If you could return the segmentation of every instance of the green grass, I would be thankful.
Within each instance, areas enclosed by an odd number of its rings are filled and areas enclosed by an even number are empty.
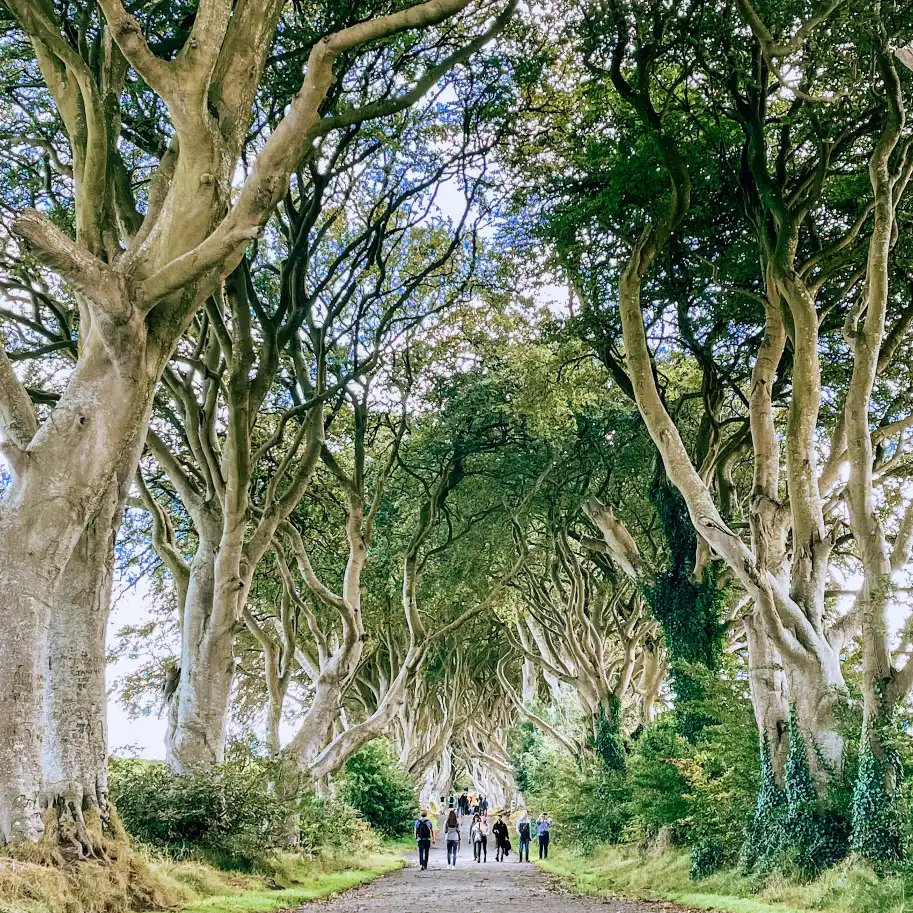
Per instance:
[[[322,898],[367,883],[404,865],[401,855],[385,848],[382,852],[366,857],[359,868],[348,867],[348,862],[338,857],[327,857],[310,862],[288,858],[282,868],[281,877],[289,886],[278,889],[270,888],[264,878],[253,876],[226,877],[222,874],[208,881],[203,877],[206,873],[197,865],[183,871],[178,866],[172,875],[197,893],[197,899],[180,909],[182,913],[270,913]]]
[[[337,872],[314,874],[306,884],[282,890],[259,889],[247,890],[232,894],[212,897],[184,908],[183,913],[267,913],[322,898],[366,883],[401,866],[400,860],[390,860],[362,869],[349,869]]]
[[[570,889],[579,893],[672,901],[694,908],[737,913],[913,913],[913,876],[898,874],[879,877],[869,867],[848,862],[829,871],[813,882],[799,883],[782,877],[750,878],[733,871],[724,871],[694,883],[689,878],[690,861],[687,852],[675,849],[652,853],[641,853],[626,847],[601,847],[591,856],[567,854],[557,850],[549,860],[538,863],[543,870],[561,877]]]

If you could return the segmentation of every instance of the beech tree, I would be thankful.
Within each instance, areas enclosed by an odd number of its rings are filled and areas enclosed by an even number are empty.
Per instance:
[[[844,760],[837,708],[848,699],[840,654],[862,621],[863,594],[849,611],[837,611],[827,593],[840,584],[829,576],[857,546],[857,520],[845,527],[849,495],[846,485],[848,404],[866,399],[865,419],[855,415],[855,441],[863,441],[869,501],[903,463],[903,437],[910,413],[907,399],[889,390],[894,346],[910,329],[910,309],[897,299],[879,333],[878,375],[887,381],[869,405],[858,370],[849,371],[842,325],[852,334],[871,285],[866,250],[875,232],[876,196],[863,188],[872,160],[888,168],[893,211],[904,206],[908,147],[899,139],[896,66],[877,16],[860,31],[844,4],[830,4],[811,17],[789,6],[757,10],[748,3],[705,10],[696,19],[611,1],[581,13],[568,29],[570,72],[580,79],[567,96],[588,105],[587,129],[597,136],[579,153],[571,143],[567,153],[584,177],[553,180],[545,230],[556,241],[556,257],[585,309],[580,320],[619,389],[633,396],[662,460],[666,476],[682,495],[701,543],[699,563],[720,558],[753,602],[744,618],[756,720],[778,777],[783,776],[791,711],[797,716],[821,790]],[[684,372],[667,344],[680,345],[701,369],[701,386],[675,400]],[[702,404],[708,434],[694,433],[681,405],[689,396]],[[906,563],[906,525],[896,536],[895,569]],[[881,61],[867,82],[855,67],[862,56]],[[892,8],[892,28],[903,30],[904,12]],[[633,169],[647,178],[626,184]],[[822,372],[821,351],[833,356]]]
[[[472,275],[472,256],[462,256],[468,209],[451,228],[447,220],[426,226],[437,187],[468,165],[465,141],[457,141],[455,152],[440,153],[419,180],[413,177],[418,162],[396,151],[423,141],[412,118],[390,137],[358,136],[351,127],[336,147],[316,146],[307,183],[284,200],[279,234],[287,234],[288,253],[273,279],[269,254],[240,275],[236,288],[227,287],[231,314],[224,314],[218,301],[210,301],[192,354],[177,352],[175,370],[165,371],[165,387],[173,400],[162,411],[162,423],[154,421],[147,443],[193,521],[198,546],[189,567],[172,567],[176,580],[187,579],[179,607],[182,624],[181,677],[170,708],[169,760],[176,771],[221,760],[234,664],[231,650],[239,619],[252,626],[243,606],[254,576],[278,530],[290,520],[308,489],[342,399],[364,398],[389,351],[423,323],[461,298]],[[174,564],[171,544],[161,550],[164,562]],[[323,173],[317,161],[325,155],[333,165]],[[178,368],[184,358],[190,360],[190,370]],[[476,191],[466,186],[467,204]],[[245,329],[248,311],[256,316]],[[201,362],[207,376],[197,376]],[[366,159],[373,167],[363,174]]]
[[[301,55],[308,60],[302,84],[283,117],[258,150],[240,187],[233,187],[248,131],[252,108],[284,5],[203,3],[190,27],[157,53],[152,35],[159,23],[141,23],[113,0],[85,13],[82,38],[64,29],[58,10],[25,2],[10,7],[28,39],[68,138],[73,172],[74,236],[35,209],[23,212],[12,226],[17,237],[72,290],[79,308],[80,354],[60,400],[39,428],[29,396],[5,355],[0,363],[4,452],[15,478],[0,511],[3,586],[9,595],[4,612],[4,682],[3,783],[0,789],[0,830],[8,842],[33,841],[41,834],[40,765],[44,671],[52,620],[86,615],[54,609],[61,581],[83,535],[109,548],[116,521],[94,536],[90,527],[101,518],[117,517],[135,473],[157,384],[176,344],[200,306],[236,267],[287,191],[290,176],[316,137],[352,122],[404,108],[430,88],[441,74],[466,58],[479,43],[469,40],[429,66],[405,91],[349,111],[341,120],[322,117],[322,105],[333,82],[335,60],[375,40],[444,23],[470,6],[466,0],[431,2],[314,32]],[[158,157],[145,199],[133,199],[122,153],[122,99],[125,85],[141,80],[169,120],[169,144]],[[84,798],[65,807],[81,816],[79,805],[105,806],[97,791],[98,775],[82,785],[74,764],[71,790]]]

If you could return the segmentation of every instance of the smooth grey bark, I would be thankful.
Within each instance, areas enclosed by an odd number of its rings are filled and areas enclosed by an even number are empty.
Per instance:
[[[234,641],[235,620],[233,614],[228,617],[216,597],[216,549],[207,538],[201,538],[190,568],[190,579],[182,617],[180,678],[173,700],[172,724],[166,738],[166,761],[175,773],[186,773],[198,767],[221,763],[224,758],[225,737],[231,692],[235,672]]]
[[[138,384],[111,362],[96,334],[90,334],[83,356],[64,395],[54,411],[54,420],[43,425],[18,459],[17,480],[0,509],[0,587],[5,602],[0,617],[0,835],[7,842],[36,841],[43,831],[41,815],[43,717],[49,634],[61,579],[90,519],[101,511],[103,502],[115,480],[115,467],[138,457],[139,443],[144,438],[153,385],[145,373]]]
[[[779,783],[783,784],[788,748],[789,699],[782,658],[756,609],[744,619],[747,643],[749,686],[751,699],[758,730],[769,754],[775,775]]]
[[[109,819],[109,798],[107,776],[108,756],[106,722],[105,641],[113,578],[115,536],[121,517],[114,485],[100,514],[88,525],[63,573],[50,625],[44,699],[44,734],[42,746],[43,806],[55,809],[62,844],[81,858],[103,855],[98,840]]]

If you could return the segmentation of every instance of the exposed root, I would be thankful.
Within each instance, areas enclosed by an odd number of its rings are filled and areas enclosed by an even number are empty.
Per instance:
[[[83,813],[79,826],[69,816],[73,809],[62,809],[57,802],[44,812],[45,831],[39,843],[8,846],[0,850],[0,911],[8,904],[18,911],[33,913],[122,913],[126,910],[170,910],[190,899],[188,889],[168,875],[164,868],[133,848],[114,809],[104,829],[96,809]]]

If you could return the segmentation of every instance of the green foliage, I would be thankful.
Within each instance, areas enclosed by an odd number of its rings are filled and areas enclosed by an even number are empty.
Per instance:
[[[360,811],[344,801],[320,796],[314,790],[304,790],[298,799],[299,850],[310,857],[320,853],[342,851],[348,854],[358,851],[368,851],[376,846],[377,838],[370,826],[361,815]]]
[[[336,851],[365,851],[374,847],[378,841],[359,810],[342,800],[322,798],[311,790],[303,790],[292,810],[270,787],[277,774],[274,764],[253,754],[245,743],[232,745],[222,766],[188,775],[172,774],[164,763],[112,758],[109,778],[111,795],[126,830],[135,839],[177,859],[200,859],[227,870],[248,872],[256,870],[273,871],[276,855],[288,847],[291,812],[298,814],[298,849],[307,856]]]
[[[342,779],[341,796],[345,802],[357,810],[376,831],[391,837],[400,837],[409,833],[416,815],[418,806],[418,797],[405,771],[398,765],[388,745],[380,740],[368,745],[347,762]]]
[[[721,620],[727,592],[719,585],[719,564],[712,563],[705,567],[700,582],[694,579],[697,538],[682,495],[668,482],[658,463],[648,494],[655,510],[668,548],[668,564],[645,590],[645,597],[654,615],[662,627],[670,658],[670,675],[676,706],[679,733],[691,741],[697,738],[704,727],[713,721],[713,715],[696,711],[695,706],[703,696],[700,681],[687,669],[687,665],[700,664],[711,670],[717,669],[720,663],[725,626]]]
[[[861,751],[853,799],[853,826],[850,846],[854,852],[874,863],[888,863],[898,861],[901,857],[901,821],[898,813],[896,796],[889,793],[887,786],[888,769],[886,764],[875,756],[870,743],[866,737]]]
[[[508,746],[515,773],[518,790],[523,794],[531,794],[535,787],[535,772],[537,759],[542,750],[543,736],[541,730],[528,721],[524,720],[509,734]]]
[[[552,818],[554,838],[560,845],[588,850],[601,843],[619,841],[628,822],[629,789],[626,777],[616,772],[607,771],[601,763],[578,765],[561,749],[539,735],[517,730],[511,737],[511,758],[518,767],[525,785],[524,795],[531,809],[546,810]]]
[[[698,880],[707,877],[724,867],[725,859],[725,851],[719,843],[711,840],[697,844],[692,848],[690,874],[691,880]]]
[[[839,809],[829,808],[819,797],[809,765],[806,741],[796,721],[795,714],[791,714],[789,730],[789,753],[785,767],[783,788],[777,784],[767,744],[763,743],[761,755],[762,781],[753,822],[747,831],[742,858],[742,869],[763,873],[775,870],[793,871],[807,877],[832,865],[847,854],[849,828],[846,816]]]
[[[646,730],[641,736],[629,763],[629,779],[631,791],[629,810],[637,833],[643,838],[651,839],[663,828],[668,829],[675,842],[684,842],[687,819],[690,811],[687,795],[688,783],[679,768],[679,763],[689,755],[690,747],[676,730],[674,718],[667,714]]]
[[[624,743],[619,722],[621,710],[621,702],[613,695],[613,705],[611,717],[607,715],[605,709],[600,707],[595,729],[594,746],[598,755],[607,771],[620,773],[624,771],[626,764]]]
[[[511,757],[526,796],[534,808],[548,807],[563,844],[588,848],[599,842],[635,841],[646,844],[662,831],[677,843],[692,846],[701,856],[701,846],[718,845],[725,863],[735,863],[743,840],[746,820],[750,820],[760,782],[756,753],[757,735],[746,682],[731,660],[714,673],[700,665],[684,667],[698,683],[702,697],[693,705],[696,713],[713,713],[714,721],[704,727],[696,741],[683,738],[675,711],[666,714],[630,741],[626,748],[626,765],[621,771],[602,764],[575,766],[560,749],[527,724],[513,731],[510,742]]]
[[[781,840],[780,831],[785,813],[786,800],[785,791],[778,785],[772,762],[768,740],[764,735],[761,740],[760,755],[760,765],[761,779],[753,819],[746,831],[740,863],[740,868],[745,872],[765,868],[774,857],[779,849]]]
[[[187,775],[172,774],[164,763],[135,760],[111,759],[110,793],[126,829],[135,839],[161,850],[176,858],[202,858],[222,868],[249,871],[263,865],[270,856],[284,845],[288,810],[267,787],[272,772],[270,764],[236,747],[219,767]]]

